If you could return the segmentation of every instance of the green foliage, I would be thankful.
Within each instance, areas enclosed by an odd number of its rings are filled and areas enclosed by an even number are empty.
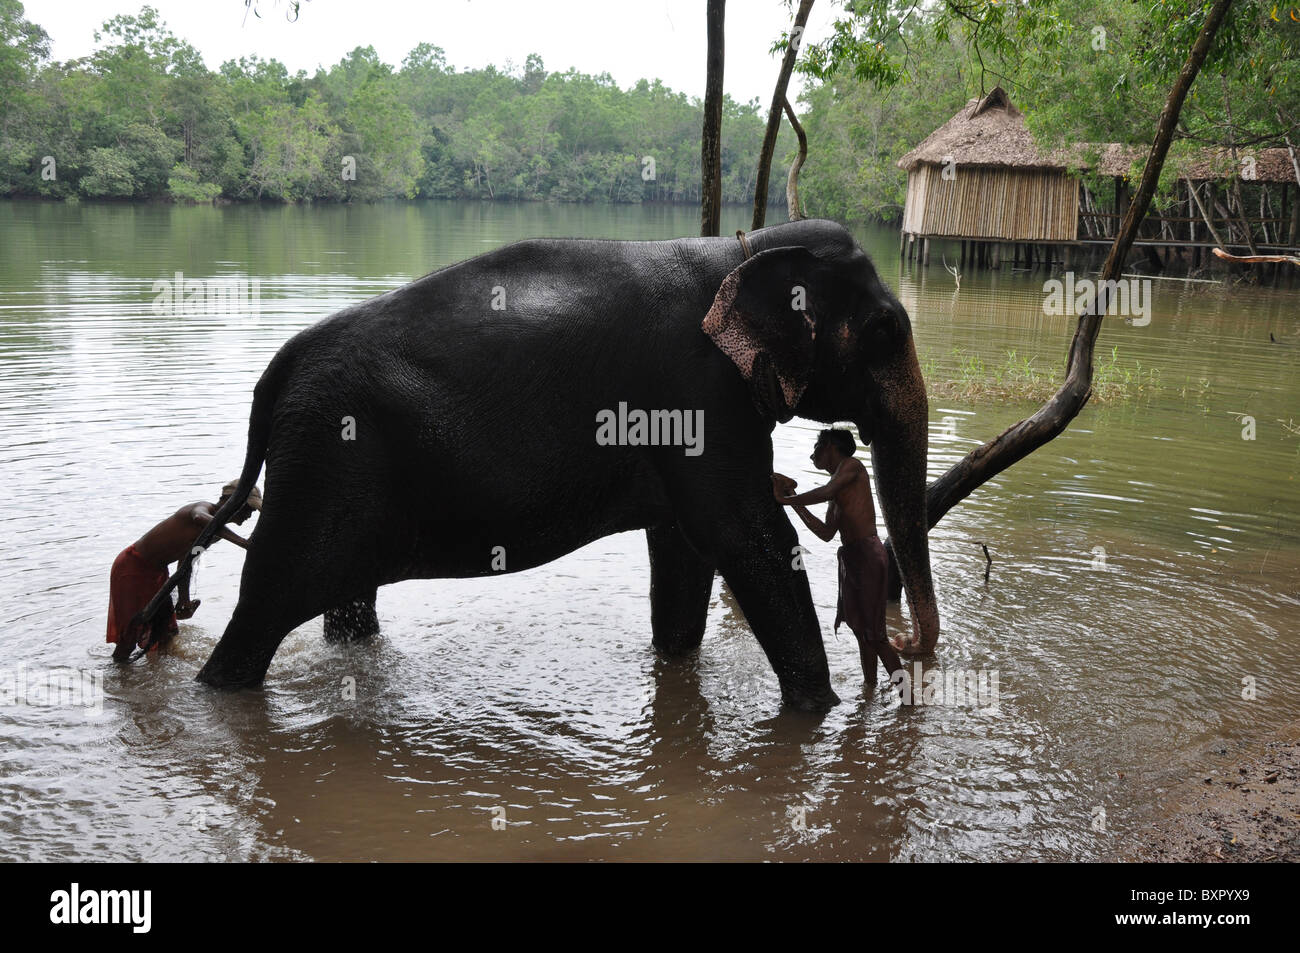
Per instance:
[[[81,178],[80,187],[85,194],[92,197],[129,198],[135,195],[137,188],[132,158],[121,149],[97,147],[90,150],[89,165],[93,171]]]
[[[185,163],[178,163],[172,170],[167,183],[168,192],[177,202],[194,203],[205,203],[213,201],[221,193],[221,186],[215,183],[200,182],[198,172]]]
[[[357,201],[420,197],[637,203],[700,201],[701,103],[650,79],[623,90],[607,75],[549,71],[535,53],[520,67],[455,70],[441,48],[422,41],[396,66],[383,63],[371,47],[358,47],[327,70],[291,73],[278,61],[248,57],[208,70],[194,47],[171,34],[153,7],[111,18],[96,35],[98,48],[83,60],[50,63],[48,37],[16,0],[0,0],[0,195],[84,196],[209,202],[214,185],[228,200]],[[1002,83],[1045,148],[1095,141],[1148,145],[1164,98],[1210,6],[1205,0],[824,0],[839,7],[828,39],[803,45],[797,68],[812,81],[801,101],[811,149],[800,183],[807,214],[850,220],[896,220],[902,211],[906,178],[895,162],[974,96]],[[1203,74],[1191,91],[1161,185],[1168,189],[1194,148],[1233,140],[1244,149],[1300,141],[1300,24],[1269,0],[1236,0]],[[765,118],[761,103],[723,103],[723,201],[750,202]],[[781,203],[795,137],[783,126],[769,197]],[[41,174],[46,156],[56,159],[57,175]]]
[[[278,61],[244,57],[208,71],[194,47],[172,35],[153,8],[114,17],[95,35],[100,47],[82,61],[48,63],[48,38],[15,0],[0,3],[0,194],[212,201],[214,187],[228,199],[275,201],[360,201],[419,197],[621,202],[699,201],[701,103],[649,79],[623,90],[607,74],[551,73],[534,53],[520,69],[454,70],[436,45],[418,43],[398,68],[382,62],[372,47],[358,47],[329,69],[292,74]],[[749,202],[764,122],[757,103],[725,101],[723,163],[725,201]],[[40,178],[41,156],[57,158],[58,178]],[[771,194],[783,199],[783,187],[776,180]]]
[[[857,0],[846,4],[829,39],[805,49],[797,68],[818,81],[804,96],[811,151],[802,189],[816,213],[852,219],[896,220],[901,214],[907,178],[895,161],[948,120],[965,100],[1003,84],[1043,149],[1075,147],[1080,143],[1117,143],[1148,147],[1169,89],[1187,57],[1211,5],[1207,0],[948,0]],[[1181,169],[1199,148],[1235,142],[1243,150],[1300,141],[1300,23],[1271,0],[1236,0],[1181,114],[1176,140],[1163,170],[1157,204],[1168,202]],[[1092,180],[1093,191],[1104,194],[1112,185]],[[1080,153],[1078,162],[1096,158]]]
[[[107,198],[142,198],[162,194],[178,152],[177,144],[168,139],[160,130],[141,123],[132,123],[123,129],[112,146],[91,148],[78,188],[85,196]]]

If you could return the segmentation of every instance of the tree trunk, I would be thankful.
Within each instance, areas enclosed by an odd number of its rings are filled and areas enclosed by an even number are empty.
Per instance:
[[[1107,306],[1105,286],[1100,284],[1092,313],[1081,314],[1068,355],[1065,381],[1055,395],[1036,412],[969,454],[927,487],[927,518],[931,529],[954,506],[980,486],[1062,433],[1084,406],[1092,393],[1093,350]],[[1184,102],[1233,0],[1215,0],[1186,62],[1172,88],[1158,120],[1156,135],[1137,190],[1127,208],[1120,228],[1099,275],[1102,281],[1118,282],[1139,227],[1150,206]],[[890,596],[896,599],[901,587],[890,547]]]
[[[786,114],[798,138],[799,144],[799,151],[789,171],[786,189],[789,221],[797,221],[805,218],[798,194],[798,177],[807,155],[807,137],[787,98],[782,100]]]
[[[720,235],[720,227],[722,187],[721,182],[721,128],[723,97],[725,0],[707,0],[707,71],[701,153],[702,170],[701,205],[701,235],[707,237]]]
[[[757,168],[751,229],[756,230],[764,226],[772,159],[780,127],[783,104],[788,111],[790,107],[785,103],[787,87],[798,53],[803,31],[815,0],[801,0],[791,29],[790,40],[784,55],[772,100]]]

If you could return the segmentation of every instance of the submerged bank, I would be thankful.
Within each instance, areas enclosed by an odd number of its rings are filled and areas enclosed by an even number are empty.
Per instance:
[[[1300,862],[1300,722],[1293,722],[1263,743],[1235,751],[1221,747],[1207,757],[1205,770],[1190,778],[1170,795],[1172,804],[1153,824],[1140,830],[1112,859],[1126,861],[1163,862]]]

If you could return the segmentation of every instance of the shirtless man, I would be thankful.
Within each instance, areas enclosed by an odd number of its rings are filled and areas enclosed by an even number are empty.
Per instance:
[[[134,618],[153,598],[169,578],[168,564],[179,560],[189,553],[196,538],[238,486],[236,480],[223,487],[218,503],[199,502],[186,505],[155,526],[116,557],[111,570],[107,641],[118,645],[112,656],[117,661],[128,661],[135,647],[151,648],[166,641],[178,631],[177,620],[191,618],[201,602],[190,598],[188,576],[179,583],[180,601],[174,612],[159,612],[151,629],[135,622]],[[245,522],[253,511],[261,508],[261,492],[254,486],[246,503],[229,521],[238,524]],[[223,526],[217,535],[247,549],[248,541]]]
[[[888,569],[887,555],[877,535],[869,473],[854,456],[857,448],[851,433],[843,429],[821,430],[810,458],[817,468],[832,474],[829,484],[794,496],[796,481],[777,472],[772,475],[774,495],[778,502],[792,507],[806,526],[819,538],[829,543],[839,531],[842,544],[838,552],[839,590],[835,628],[846,621],[858,640],[865,681],[869,687],[875,687],[877,657],[890,675],[904,667],[887,637],[885,606]],[[825,523],[810,513],[805,504],[829,502]]]

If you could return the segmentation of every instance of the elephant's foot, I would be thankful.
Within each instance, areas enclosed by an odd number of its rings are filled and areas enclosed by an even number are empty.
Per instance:
[[[324,638],[330,642],[343,642],[363,640],[378,635],[379,627],[375,605],[376,595],[372,592],[366,596],[329,610],[324,615]]]
[[[261,685],[278,646],[287,631],[258,625],[250,630],[241,625],[240,610],[237,606],[235,615],[225,633],[196,677],[197,680],[213,687],[224,689],[237,689],[257,687]]]
[[[241,665],[225,664],[217,659],[216,652],[196,675],[196,680],[212,687],[227,690],[234,690],[259,687],[263,683],[267,666],[248,663]]]
[[[828,686],[821,690],[807,691],[782,690],[782,699],[785,706],[795,711],[810,713],[824,713],[840,703],[839,696]]]
[[[675,661],[690,658],[698,652],[700,645],[700,641],[687,639],[681,640],[663,640],[657,634],[651,643],[659,656],[667,661]]]

